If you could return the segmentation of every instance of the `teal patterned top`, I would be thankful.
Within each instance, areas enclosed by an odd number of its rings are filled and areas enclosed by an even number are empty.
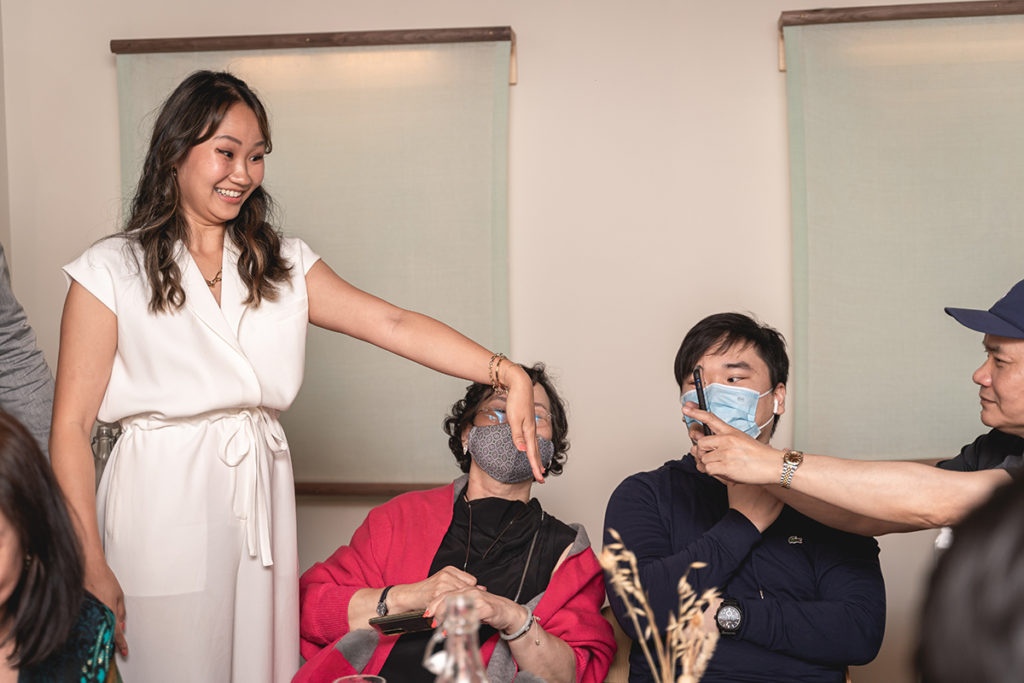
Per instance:
[[[78,619],[64,647],[39,664],[19,671],[18,683],[119,683],[120,679],[113,662],[114,650],[115,617],[112,612],[90,593],[86,592]]]

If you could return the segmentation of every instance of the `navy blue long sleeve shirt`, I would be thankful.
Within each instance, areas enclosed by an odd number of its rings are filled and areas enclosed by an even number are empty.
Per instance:
[[[741,513],[729,507],[726,486],[697,470],[689,454],[654,471],[635,474],[621,483],[609,500],[605,520],[605,544],[612,542],[607,529],[615,529],[637,558],[641,581],[662,631],[678,604],[677,583],[693,561],[705,562],[708,567],[689,571],[688,581],[697,593],[716,587],[722,595],[739,600],[744,621],[737,636],[720,638],[703,683],[776,683],[780,681],[841,682],[846,665],[871,662],[881,645],[885,618],[884,585],[878,560],[878,546],[874,540],[828,528],[787,507],[763,534]],[[630,682],[653,681],[640,646],[635,641],[630,654]],[[620,625],[635,640],[634,628],[620,601],[609,586],[609,599]]]

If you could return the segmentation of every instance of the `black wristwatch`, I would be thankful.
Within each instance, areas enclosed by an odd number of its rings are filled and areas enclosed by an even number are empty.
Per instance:
[[[389,611],[386,602],[386,598],[390,590],[395,586],[389,585],[383,589],[376,608],[377,615],[382,617],[388,615]]]
[[[731,598],[724,598],[721,603],[716,613],[715,618],[720,634],[727,636],[736,636],[742,624],[743,617],[743,613],[738,601]]]

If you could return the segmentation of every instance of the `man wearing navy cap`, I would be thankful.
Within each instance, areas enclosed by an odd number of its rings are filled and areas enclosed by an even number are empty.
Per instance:
[[[972,375],[979,388],[982,422],[993,429],[962,449],[955,458],[939,462],[937,468],[909,461],[860,461],[774,449],[734,429],[690,403],[683,409],[684,414],[709,425],[715,434],[706,437],[699,429],[690,429],[694,454],[702,470],[725,481],[765,486],[783,502],[830,526],[859,534],[870,535],[952,525],[985,500],[998,487],[1024,475],[1024,280],[988,310],[945,308],[946,312],[967,328],[983,333],[987,360]]]

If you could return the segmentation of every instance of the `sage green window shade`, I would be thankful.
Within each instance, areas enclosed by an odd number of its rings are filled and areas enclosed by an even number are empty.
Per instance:
[[[942,311],[944,306],[988,308],[1024,275],[1024,16],[1000,16],[784,27],[784,38],[790,133],[795,295],[795,446],[809,451],[864,458],[947,458],[987,428],[980,424],[977,388],[971,381],[972,372],[983,360],[982,335],[962,327]]]
[[[256,89],[270,112],[273,140],[264,183],[279,205],[279,223],[285,234],[303,238],[332,268],[351,283],[400,306],[432,315],[494,350],[508,349],[507,222],[507,167],[510,41],[117,55],[124,192],[130,197],[159,105],[181,79],[197,68],[229,69]],[[462,394],[467,382],[433,372],[349,337],[311,328],[303,389],[292,408],[282,418],[291,444],[297,480],[348,482],[445,482],[458,473],[440,426],[446,410]]]

